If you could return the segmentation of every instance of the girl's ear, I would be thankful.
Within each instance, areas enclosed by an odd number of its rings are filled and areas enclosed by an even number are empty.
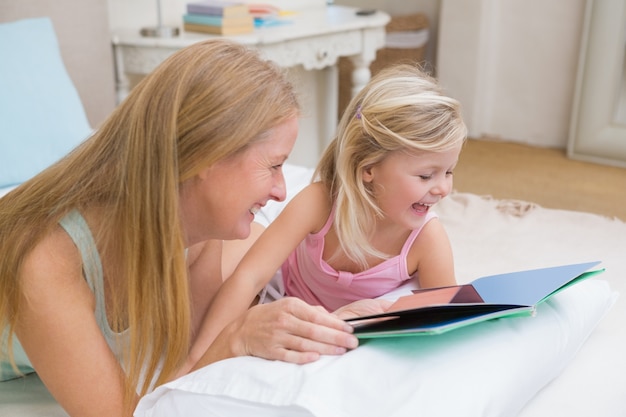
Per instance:
[[[371,165],[364,167],[362,171],[362,178],[363,182],[368,183],[372,182],[374,177],[373,170]]]

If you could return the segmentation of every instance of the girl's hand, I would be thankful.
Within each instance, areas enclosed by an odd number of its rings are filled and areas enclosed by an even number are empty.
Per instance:
[[[352,303],[342,307],[335,311],[334,314],[338,317],[344,320],[355,317],[372,315],[384,313],[391,306],[392,302],[387,300],[377,299],[364,299]]]

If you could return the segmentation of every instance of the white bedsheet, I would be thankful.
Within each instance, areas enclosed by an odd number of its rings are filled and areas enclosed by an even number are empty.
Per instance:
[[[446,417],[452,416],[481,417],[514,416],[544,385],[557,376],[576,354],[580,346],[610,305],[611,293],[606,281],[590,280],[568,289],[539,306],[536,317],[523,317],[504,319],[483,323],[437,336],[423,336],[368,340],[357,349],[339,357],[325,357],[315,363],[302,366],[250,357],[236,358],[219,362],[159,388],[141,401],[135,417],[170,417],[176,415],[191,417],[214,416],[273,415],[302,415],[320,417],[357,417],[372,416],[405,417],[413,416]]]

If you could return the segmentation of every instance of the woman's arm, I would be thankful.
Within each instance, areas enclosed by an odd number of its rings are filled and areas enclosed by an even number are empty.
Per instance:
[[[82,264],[78,251],[69,237],[60,228],[42,240],[26,257],[20,273],[23,290],[16,333],[38,375],[55,398],[71,416],[123,416],[123,397],[124,375],[120,365],[107,344],[94,315],[95,299],[82,274]]]
[[[199,332],[193,340],[186,368],[194,366],[224,327],[249,309],[254,299],[274,275],[288,256],[303,239],[310,233],[318,231],[323,226],[330,212],[330,206],[325,190],[321,184],[313,184],[300,191],[255,242],[238,265],[231,277],[226,280],[213,300],[205,316]],[[185,373],[187,368],[180,371]],[[202,262],[201,258],[196,262]]]
[[[358,346],[358,339],[352,334],[352,327],[320,306],[311,306],[302,300],[292,297],[287,297],[270,303],[253,306],[226,326],[195,365],[194,370],[223,359],[246,355],[303,364],[317,360],[322,355],[335,355],[343,353]]]
[[[410,274],[417,269],[420,288],[430,288],[456,285],[456,281],[454,269],[454,263],[452,250],[448,236],[440,221],[436,217],[425,224],[420,233],[414,242],[407,256],[407,263]]]

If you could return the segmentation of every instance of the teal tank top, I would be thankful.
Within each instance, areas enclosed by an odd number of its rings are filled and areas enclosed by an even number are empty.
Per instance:
[[[95,318],[109,346],[117,358],[121,360],[122,349],[128,345],[128,329],[121,333],[116,333],[110,327],[107,319],[104,293],[103,270],[99,254],[92,234],[85,219],[77,210],[73,210],[61,219],[59,223],[68,234],[78,249],[82,259],[84,277],[95,297],[96,303]],[[14,337],[12,347],[14,358],[20,372],[26,374],[34,371],[28,358],[18,340]],[[7,361],[3,360],[0,364],[0,381],[12,379],[18,376]],[[5,342],[5,334],[0,338],[1,348],[6,349]]]
[[[60,224],[68,234],[80,252],[83,264],[83,274],[91,290],[94,294],[96,301],[96,307],[95,312],[96,320],[109,346],[119,361],[121,352],[119,343],[124,341],[127,330],[121,333],[114,332],[110,327],[107,319],[105,301],[103,275],[103,270],[99,254],[92,234],[87,223],[81,214],[77,210],[73,210],[60,220]]]

